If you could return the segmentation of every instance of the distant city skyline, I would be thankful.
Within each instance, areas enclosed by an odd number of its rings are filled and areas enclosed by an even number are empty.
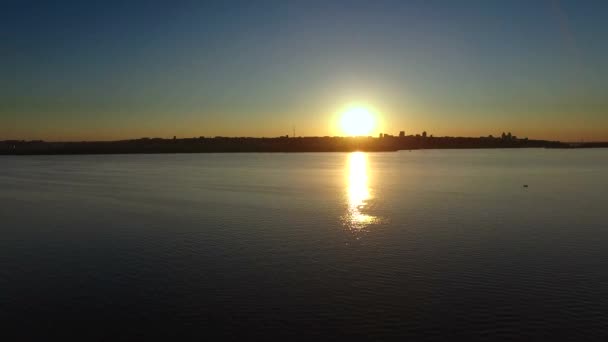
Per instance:
[[[250,136],[254,137],[292,135],[294,124],[298,136],[343,136],[339,123],[345,107],[357,102],[374,113],[376,122],[369,135],[427,132],[436,136],[498,136],[507,131],[519,137],[566,141],[608,141],[608,1],[470,1],[338,1],[308,2],[275,1],[197,2],[87,2],[65,1],[55,3],[9,1],[0,12],[0,28],[3,34],[0,92],[0,140],[16,139],[56,141],[113,140],[146,137]]]

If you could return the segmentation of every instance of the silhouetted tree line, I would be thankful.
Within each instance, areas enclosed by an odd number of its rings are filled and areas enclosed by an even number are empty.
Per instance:
[[[339,152],[362,151],[391,151],[417,149],[497,148],[529,148],[533,147],[556,148],[575,148],[608,147],[608,143],[588,143],[572,144],[555,141],[519,139],[510,133],[503,133],[499,139],[492,136],[484,137],[441,137],[427,136],[427,131],[417,135],[406,135],[402,132],[397,136],[381,133],[378,138],[368,137],[292,137],[284,136],[273,138],[234,137],[192,138],[174,139],[151,138],[103,142],[54,142],[10,140],[0,142],[0,154],[9,155],[48,154],[121,154],[144,153],[202,153],[225,152]]]

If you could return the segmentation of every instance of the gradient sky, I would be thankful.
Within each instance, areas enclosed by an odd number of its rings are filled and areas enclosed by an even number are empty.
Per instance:
[[[396,134],[400,129],[412,134],[426,130],[433,134],[477,136],[511,131],[518,136],[567,140],[608,140],[608,1],[491,1],[282,1],[119,1],[3,1],[0,8],[0,139],[97,140],[144,137],[241,136],[276,136],[290,133],[295,123],[298,135],[336,135],[335,114],[350,103],[364,103],[374,109],[382,118],[378,131]]]

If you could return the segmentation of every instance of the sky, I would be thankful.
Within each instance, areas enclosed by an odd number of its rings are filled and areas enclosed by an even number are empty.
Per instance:
[[[294,125],[298,136],[340,135],[336,119],[346,107],[355,103],[371,110],[379,120],[373,133],[413,134],[426,131],[437,136],[485,136],[509,131],[520,137],[574,141],[608,140],[608,1],[539,0],[535,1],[431,1],[170,1],[7,1],[0,3],[0,139],[105,140],[146,137],[263,136],[291,135]]]

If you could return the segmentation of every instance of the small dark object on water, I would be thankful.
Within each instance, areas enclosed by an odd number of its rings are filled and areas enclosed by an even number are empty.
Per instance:
[[[528,185],[526,184],[523,185],[524,188],[528,188]]]

